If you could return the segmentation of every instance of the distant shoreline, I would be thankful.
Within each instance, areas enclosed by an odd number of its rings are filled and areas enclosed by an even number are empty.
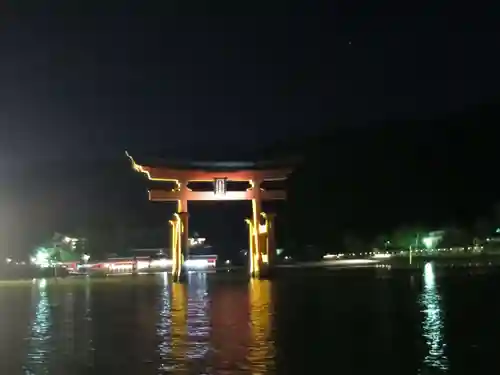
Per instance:
[[[423,268],[427,262],[433,262],[436,267],[454,268],[458,269],[471,268],[491,267],[500,266],[500,255],[492,254],[449,254],[433,256],[423,255],[414,256],[410,265],[408,256],[395,256],[385,259],[361,258],[334,259],[330,260],[278,263],[275,268],[278,274],[282,272],[304,269],[333,269],[380,268],[406,270],[415,270]],[[0,286],[11,285],[18,285],[35,284],[37,280],[45,279],[51,283],[60,282],[64,284],[67,281],[86,279],[99,280],[114,280],[118,281],[122,277],[132,277],[133,275],[129,273],[124,274],[96,275],[92,276],[80,275],[68,275],[56,278],[52,275],[34,274],[29,277],[25,274],[16,275],[10,274],[10,278],[0,279]],[[221,266],[207,270],[203,270],[200,272],[213,273],[228,273],[245,275],[246,266]],[[151,270],[144,272],[139,272],[136,276],[152,275],[165,272],[171,274],[171,270]]]

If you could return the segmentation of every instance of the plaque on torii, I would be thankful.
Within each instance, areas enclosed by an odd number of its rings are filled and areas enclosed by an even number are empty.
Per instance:
[[[274,225],[274,214],[262,212],[261,205],[263,201],[278,200],[286,200],[286,194],[285,190],[267,190],[263,187],[263,183],[271,181],[284,181],[293,170],[289,168],[277,168],[261,163],[190,163],[174,167],[172,163],[168,166],[156,166],[139,164],[127,153],[134,170],[143,174],[151,181],[156,181],[174,183],[174,188],[158,187],[149,189],[149,200],[155,202],[177,201],[177,211],[170,223],[172,227],[172,248],[173,272],[177,279],[182,279],[184,259],[188,256],[189,247],[188,234],[188,201],[216,201],[247,200],[252,202],[252,218],[245,219],[249,226],[249,253],[250,275],[257,277],[267,274],[276,252]],[[187,186],[192,182],[213,182],[213,191],[194,191]],[[249,182],[249,188],[244,191],[228,191],[228,182],[239,182]]]

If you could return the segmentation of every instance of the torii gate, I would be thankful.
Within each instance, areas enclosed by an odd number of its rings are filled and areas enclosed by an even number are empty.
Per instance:
[[[182,280],[185,272],[184,261],[187,257],[189,252],[188,228],[189,226],[188,201],[229,200],[252,200],[252,218],[245,219],[249,229],[249,272],[252,277],[268,276],[270,266],[273,262],[276,252],[275,230],[274,226],[275,214],[262,212],[261,205],[263,201],[276,200],[286,200],[286,194],[285,190],[266,190],[262,187],[262,183],[268,181],[284,181],[292,171],[292,168],[263,169],[261,165],[254,163],[192,163],[182,168],[178,168],[158,166],[146,166],[137,164],[130,154],[126,153],[132,164],[134,170],[144,174],[149,180],[175,183],[175,187],[170,190],[163,188],[154,188],[149,190],[149,200],[157,202],[177,201],[177,211],[169,222],[171,226],[171,241],[174,279],[178,281]],[[193,191],[187,185],[191,182],[213,182],[214,191]],[[250,187],[245,191],[227,191],[227,181],[249,182]]]

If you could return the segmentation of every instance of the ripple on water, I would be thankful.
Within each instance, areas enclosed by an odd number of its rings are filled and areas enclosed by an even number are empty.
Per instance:
[[[380,270],[341,271],[325,274],[303,274],[299,277],[285,277],[271,281],[260,280],[248,281],[221,275],[191,274],[186,284],[173,283],[167,274],[99,280],[38,281],[18,288],[0,286],[0,319],[3,323],[0,339],[0,374],[14,375],[20,373],[38,375],[119,374],[123,375],[184,374],[303,374],[329,372],[365,374],[367,369],[385,374],[442,373],[451,371],[454,365],[474,369],[483,362],[496,371],[494,358],[486,353],[494,352],[499,331],[496,326],[477,318],[487,314],[490,320],[500,313],[500,307],[490,299],[477,297],[495,293],[500,284],[496,273],[489,278],[480,275],[468,276],[466,283],[456,272],[437,278],[430,264],[421,275],[384,271],[384,277],[378,277]]]

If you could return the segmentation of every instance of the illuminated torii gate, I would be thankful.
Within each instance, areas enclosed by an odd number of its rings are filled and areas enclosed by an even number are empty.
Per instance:
[[[246,219],[249,229],[249,255],[250,273],[253,278],[267,275],[276,254],[276,247],[274,221],[276,215],[263,212],[261,208],[262,201],[277,200],[286,200],[286,194],[285,190],[266,190],[262,187],[262,183],[268,181],[285,181],[292,170],[290,168],[272,169],[263,169],[257,164],[244,164],[245,169],[241,169],[242,163],[203,163],[191,164],[188,168],[156,167],[137,164],[131,156],[127,153],[132,163],[134,170],[144,174],[149,180],[175,183],[175,187],[170,190],[163,188],[154,188],[149,190],[149,200],[158,202],[177,201],[177,210],[173,219],[169,221],[172,233],[171,240],[173,267],[173,273],[176,280],[182,280],[184,271],[183,264],[189,253],[188,226],[189,226],[188,201],[231,200],[250,200],[252,204],[253,217]],[[192,191],[187,184],[191,182],[213,182],[214,191]],[[246,191],[227,191],[227,181],[248,182],[250,186]]]

